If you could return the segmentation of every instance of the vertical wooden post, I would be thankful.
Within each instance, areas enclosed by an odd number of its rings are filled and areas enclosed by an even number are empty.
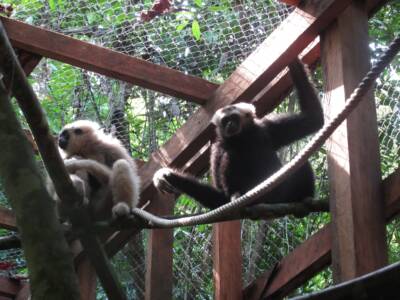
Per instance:
[[[21,284],[21,288],[15,297],[15,300],[27,300],[31,299],[30,289],[30,285],[29,282],[25,282]],[[0,300],[2,299],[1,297]],[[7,299],[9,299],[8,297]]]
[[[81,299],[88,300],[95,300],[96,298],[96,288],[97,278],[95,269],[87,258],[85,258],[79,265],[77,271],[79,282],[79,284]]]
[[[147,258],[146,262],[147,264],[146,270],[145,297],[146,300],[165,300],[172,299],[172,281],[173,277],[172,268],[173,240],[173,229],[155,229],[149,231]],[[156,215],[171,214],[171,213],[175,204],[175,197],[173,196],[159,193],[157,197],[156,201],[152,201],[151,205],[157,205],[157,209],[153,210]]]
[[[97,277],[96,270],[90,262],[87,256],[85,256],[80,260],[75,262],[76,271],[78,276],[81,299],[88,300],[96,300],[96,293]],[[70,244],[71,251],[75,256],[82,251],[82,246],[79,240],[73,240]]]
[[[213,272],[214,278],[215,300],[238,300],[242,299],[242,265],[241,242],[241,225],[240,221],[231,221],[216,224],[213,226],[214,242],[213,248],[214,254],[214,265]]]
[[[387,263],[387,250],[385,234],[384,205],[380,184],[381,180],[378,137],[375,105],[373,94],[370,93],[342,126],[338,128],[327,143],[331,201],[330,205],[333,219],[332,263],[334,274],[334,280],[338,282],[347,280],[374,270],[383,266]],[[370,67],[370,59],[368,41],[368,20],[366,11],[364,7],[365,1],[354,1],[339,18],[337,22],[331,25],[322,36],[322,63],[324,68],[327,104],[326,111],[328,116],[332,115],[343,107],[345,98],[349,96]]]

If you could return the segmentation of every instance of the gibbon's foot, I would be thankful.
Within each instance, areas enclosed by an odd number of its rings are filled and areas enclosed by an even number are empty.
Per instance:
[[[179,192],[168,180],[174,175],[174,171],[172,169],[166,168],[161,168],[154,174],[153,179],[153,183],[156,188],[160,191],[162,192],[173,193],[179,193]]]
[[[87,196],[87,192],[89,191],[86,191],[85,183],[81,178],[76,175],[72,174],[74,175],[70,175],[70,177],[74,187],[83,199],[82,203],[78,203],[81,205],[85,207],[87,207],[89,204],[89,200]]]
[[[234,193],[231,197],[231,202],[233,202],[237,200],[241,196],[240,193]]]
[[[122,202],[115,204],[112,209],[112,214],[113,218],[117,218],[124,217],[128,216],[130,212],[130,208],[126,203]]]

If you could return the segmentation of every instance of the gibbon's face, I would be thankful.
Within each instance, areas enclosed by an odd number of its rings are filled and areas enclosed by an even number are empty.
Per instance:
[[[226,106],[218,110],[214,115],[212,119],[212,123],[216,125],[217,130],[222,137],[227,138],[240,134],[247,125],[253,124],[256,117],[255,112],[255,107],[251,104],[242,102],[232,105]]]
[[[79,120],[81,121],[76,121],[65,126],[61,131],[58,137],[58,144],[61,149],[69,156],[74,155],[80,155],[85,146],[89,143],[95,140],[96,133],[99,129],[99,125],[97,123],[85,120]]]

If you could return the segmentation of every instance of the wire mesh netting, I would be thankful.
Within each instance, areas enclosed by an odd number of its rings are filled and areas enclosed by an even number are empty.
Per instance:
[[[9,1],[13,7],[12,18],[49,29],[182,71],[218,83],[226,79],[237,66],[286,18],[292,9],[277,1],[223,0],[174,1],[168,10],[152,13],[154,1],[103,1],[99,0],[73,1]],[[151,153],[171,137],[174,133],[197,109],[196,105],[70,66],[50,59],[43,59],[33,73],[30,80],[43,105],[54,133],[58,132],[63,125],[77,119],[87,118],[97,121],[108,131],[119,137],[135,158],[146,160]],[[313,214],[304,220],[288,217],[275,221],[242,221],[243,280],[245,285],[267,270],[329,220],[327,214]],[[213,295],[212,266],[212,225],[175,229],[173,249],[173,299],[211,299]],[[400,66],[398,58],[380,78],[376,92],[382,171],[386,177],[398,168],[399,144],[399,120]],[[144,299],[146,263],[147,237],[145,232],[136,237],[113,258],[113,263],[130,299]],[[318,197],[325,200],[328,196],[327,171],[325,151],[323,149],[312,157],[312,164],[316,174]],[[15,264],[8,272],[15,274],[26,274],[26,267],[20,250],[0,251],[0,259]],[[196,213],[202,210],[188,198],[183,196],[177,201],[175,212],[182,214]],[[331,283],[330,273],[326,272],[307,283],[301,291],[315,290]],[[393,259],[398,259],[397,223],[393,223],[389,229],[390,248]],[[288,161],[305,143],[299,143],[279,153],[283,161]],[[296,112],[296,98],[292,95],[278,109],[282,112]],[[376,57],[387,42],[383,39],[378,39],[371,47]],[[385,31],[383,24],[371,22],[371,27],[378,31]],[[99,286],[97,299],[106,299],[104,292]],[[0,194],[1,204],[8,205],[4,195]],[[10,231],[2,230],[0,236],[10,235]],[[322,90],[321,81],[317,80],[318,88]],[[316,79],[322,77],[317,72]]]
[[[34,1],[10,1],[14,8],[12,17],[28,23],[46,28],[125,53],[174,68],[190,74],[218,81],[222,79],[236,67],[238,63],[256,48],[273,29],[277,27],[292,9],[278,1],[252,1],[248,0],[232,1],[192,1],[176,0],[169,9],[148,20],[142,16],[153,9],[153,1],[73,1]]]

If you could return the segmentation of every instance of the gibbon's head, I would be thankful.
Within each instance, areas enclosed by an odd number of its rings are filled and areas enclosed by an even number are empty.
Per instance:
[[[216,111],[211,121],[212,123],[216,125],[218,134],[225,138],[228,138],[239,134],[248,126],[254,124],[254,119],[256,118],[255,107],[251,104],[243,102],[227,106],[226,106]]]
[[[98,138],[100,132],[101,134],[100,126],[95,122],[87,120],[81,120],[70,123],[64,126],[60,133],[58,137],[58,145],[69,157],[75,155],[83,155],[82,151],[86,148],[89,143],[94,143]]]

